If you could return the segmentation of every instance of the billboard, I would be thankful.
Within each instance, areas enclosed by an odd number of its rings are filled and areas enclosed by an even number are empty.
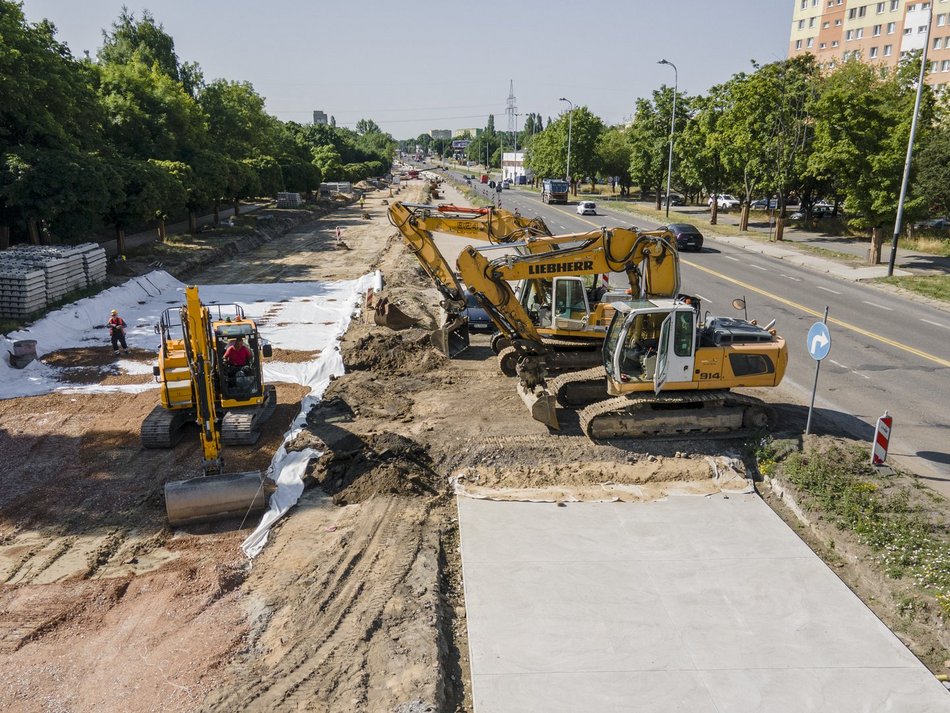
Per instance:
[[[452,148],[457,150],[461,150],[467,148],[471,142],[470,140],[453,140],[452,143]]]

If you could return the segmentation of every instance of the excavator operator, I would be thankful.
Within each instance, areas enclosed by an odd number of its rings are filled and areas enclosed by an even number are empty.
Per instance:
[[[228,377],[233,377],[245,367],[249,365],[252,357],[250,349],[244,343],[243,336],[237,335],[224,351],[223,360],[227,368]]]

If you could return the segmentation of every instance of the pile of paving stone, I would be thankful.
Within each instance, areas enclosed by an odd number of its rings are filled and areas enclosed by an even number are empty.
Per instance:
[[[0,317],[21,319],[29,317],[73,291],[103,282],[106,278],[106,253],[102,247],[94,243],[86,243],[81,245],[31,246],[19,246],[0,252]]]

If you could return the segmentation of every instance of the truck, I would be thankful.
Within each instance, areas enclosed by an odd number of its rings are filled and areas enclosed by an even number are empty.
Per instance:
[[[569,185],[567,181],[562,179],[544,179],[542,183],[542,203],[559,203],[566,204],[568,200]]]
[[[480,178],[480,182],[483,184],[487,184],[489,182],[489,178],[488,174],[481,174]]]

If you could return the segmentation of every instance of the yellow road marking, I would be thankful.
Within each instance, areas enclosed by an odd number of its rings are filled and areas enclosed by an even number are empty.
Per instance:
[[[682,263],[739,286],[777,301],[820,319],[823,317],[823,313],[812,309],[798,303],[776,295],[767,291],[692,262],[681,258]],[[941,366],[950,367],[950,362],[897,341],[892,340],[836,318],[829,317],[829,322],[872,339],[931,361]]]

